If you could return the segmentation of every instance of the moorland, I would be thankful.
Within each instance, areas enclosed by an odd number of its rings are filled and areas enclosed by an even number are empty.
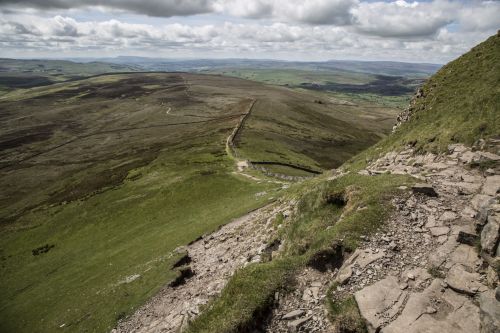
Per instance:
[[[1,243],[1,287],[3,296],[0,302],[1,330],[6,331],[31,332],[53,332],[56,328],[71,331],[107,331],[179,274],[172,266],[180,258],[175,248],[189,243],[235,218],[275,200],[297,179],[309,178],[334,167],[376,142],[389,133],[398,109],[361,101],[352,102],[321,91],[275,86],[228,76],[184,73],[123,73],[101,75],[31,88],[11,88],[0,99],[2,124],[0,129]],[[239,161],[268,162],[261,168],[240,170],[237,165]]]

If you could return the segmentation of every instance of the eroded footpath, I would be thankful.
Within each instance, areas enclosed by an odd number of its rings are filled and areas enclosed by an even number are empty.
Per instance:
[[[393,198],[394,212],[383,228],[369,238],[364,238],[361,246],[346,258],[341,266],[322,272],[308,267],[298,274],[296,288],[291,292],[277,297],[277,303],[266,329],[267,332],[347,332],[341,323],[330,323],[325,303],[328,290],[332,287],[332,299],[337,303],[353,296],[369,332],[406,333],[416,332],[441,333],[446,332],[467,333],[476,332],[489,333],[500,332],[500,298],[496,268],[500,261],[499,237],[500,207],[498,203],[500,186],[499,164],[500,156],[484,151],[474,151],[462,145],[451,145],[448,154],[438,155],[431,154],[417,155],[411,148],[398,153],[392,152],[371,163],[360,174],[375,177],[381,173],[410,174],[420,182],[411,188],[404,188],[405,196]],[[499,141],[490,142],[498,148]],[[476,166],[489,165],[486,169]]]
[[[187,326],[188,322],[199,314],[200,308],[220,293],[234,272],[252,262],[259,262],[262,255],[268,250],[268,245],[275,235],[275,229],[272,225],[275,215],[288,209],[287,203],[273,203],[237,219],[222,227],[217,231],[200,239],[185,247],[176,250],[187,254],[176,264],[181,273],[179,278],[164,288],[130,317],[119,323],[112,333],[125,332],[180,332]]]

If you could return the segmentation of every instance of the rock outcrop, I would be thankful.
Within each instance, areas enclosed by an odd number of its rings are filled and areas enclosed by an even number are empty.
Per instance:
[[[366,320],[368,331],[389,333],[404,332],[500,332],[500,301],[494,296],[499,292],[498,267],[499,219],[500,213],[499,204],[498,165],[485,171],[470,167],[473,161],[499,161],[499,155],[472,150],[462,145],[452,145],[448,155],[415,155],[411,149],[396,153],[390,153],[372,163],[362,173],[376,176],[382,173],[409,174],[425,182],[414,186],[408,198],[395,199],[396,213],[390,220],[383,234],[376,235],[357,251],[378,249],[387,251],[386,255],[365,268],[354,260],[348,267],[356,267],[361,273],[347,279],[345,274],[337,275],[337,281],[345,284],[338,287],[334,297],[340,298],[347,293],[354,293],[361,315]],[[392,242],[398,247],[390,247],[387,242]]]

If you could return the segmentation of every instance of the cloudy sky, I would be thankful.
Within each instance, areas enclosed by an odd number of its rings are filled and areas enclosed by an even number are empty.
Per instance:
[[[419,1],[385,0],[0,0],[0,57],[20,57],[24,58],[43,57],[107,57],[123,55],[175,58],[254,58],[304,60],[350,59],[367,60],[389,60],[443,63],[455,58],[500,29],[500,1],[464,0],[425,0]]]

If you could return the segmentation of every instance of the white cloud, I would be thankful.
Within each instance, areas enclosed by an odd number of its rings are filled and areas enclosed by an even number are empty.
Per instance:
[[[210,12],[212,11],[212,0],[0,0],[0,6],[16,8],[61,9],[100,7],[129,11],[135,13],[161,17],[182,16],[192,15]]]
[[[191,4],[200,3],[214,13],[202,17],[201,21],[184,18],[152,19],[142,15],[117,15],[105,11],[96,16],[96,21],[91,15],[97,9],[45,10],[19,9],[12,11],[11,0],[0,0],[0,8],[5,9],[0,14],[0,47],[3,56],[23,56],[42,54],[46,56],[127,55],[212,57],[249,57],[284,58],[306,60],[335,59],[383,59],[421,61],[425,52],[425,61],[445,62],[464,52],[500,28],[500,3],[491,1],[464,2],[441,0],[423,2],[399,0],[391,2],[366,2],[355,0],[212,0],[178,0],[185,4],[183,11]],[[142,0],[146,4],[139,11],[145,12],[155,4],[166,10],[177,0],[152,1]],[[113,10],[133,11],[132,0],[109,0],[108,6],[122,2],[119,9],[116,4]],[[46,0],[46,5],[51,8],[67,6],[70,0]],[[104,3],[97,0],[81,0],[77,5]],[[30,3],[32,7],[42,0],[19,0],[19,3]],[[173,11],[157,10],[157,14],[173,15]]]
[[[271,18],[282,21],[321,25],[326,24],[345,25],[350,24],[352,17],[350,11],[358,2],[357,0],[256,0],[252,1],[244,0],[217,0],[213,6],[216,11],[239,17],[250,18]]]
[[[384,37],[424,37],[433,35],[437,33],[439,29],[453,22],[453,15],[455,8],[448,2],[438,1],[430,3],[420,3],[416,2],[410,3],[403,0],[390,3],[383,2],[363,3],[353,10],[355,18],[355,28],[362,33]]]

